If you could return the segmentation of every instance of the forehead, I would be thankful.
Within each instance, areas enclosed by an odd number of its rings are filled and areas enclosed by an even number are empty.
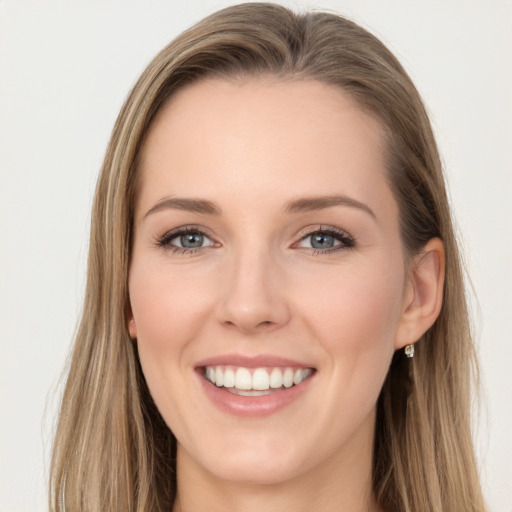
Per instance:
[[[316,81],[282,81],[259,79],[236,81],[216,79],[198,82],[179,91],[158,115],[142,148],[139,171],[141,201],[156,200],[165,194],[188,195],[206,194],[220,200],[227,190],[226,199],[234,200],[228,193],[269,201],[269,193],[293,195],[341,193],[378,203],[383,193],[390,194],[385,171],[384,132],[378,122],[360,109],[348,95],[336,87]]]

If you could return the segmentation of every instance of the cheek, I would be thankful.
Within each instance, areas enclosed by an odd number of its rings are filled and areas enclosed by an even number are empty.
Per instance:
[[[202,325],[204,317],[208,314],[211,304],[211,295],[208,291],[209,287],[208,280],[203,276],[188,276],[184,279],[179,272],[171,271],[164,266],[154,267],[139,265],[131,268],[129,285],[131,306],[137,327],[137,336],[139,340],[151,345],[155,351],[167,351],[171,346],[177,348],[187,342]]]
[[[381,265],[345,268],[330,275],[328,279],[317,280],[316,293],[308,296],[302,293],[304,317],[309,329],[320,344],[330,359],[329,363],[347,386],[361,384],[361,389],[368,389],[368,382],[375,380],[375,386],[379,389],[387,372],[394,349],[394,340],[399,321],[402,301],[403,273],[399,267],[395,265]],[[323,282],[324,286],[318,286],[318,282]]]
[[[167,264],[153,265],[135,260],[132,264],[129,281],[130,302],[137,329],[137,344],[142,370],[151,394],[158,408],[171,430],[179,432],[181,424],[186,423],[179,405],[183,399],[184,378],[189,378],[191,360],[188,348],[192,341],[198,337],[200,331],[205,328],[212,306],[211,280],[204,275],[184,276],[182,271],[171,270]],[[188,400],[190,409],[196,406]],[[180,390],[176,393],[170,393],[170,389]]]
[[[144,375],[153,396],[159,407],[167,408],[165,403],[173,398],[165,391],[171,383],[178,385],[178,380],[189,367],[191,362],[187,356],[190,352],[186,350],[191,341],[197,338],[199,331],[205,328],[212,304],[212,294],[209,290],[210,282],[204,275],[183,277],[183,272],[170,269],[168,265],[156,265],[144,264],[140,261],[134,261],[130,273],[129,286],[131,307],[136,324],[139,356]]]
[[[402,299],[404,273],[394,266],[381,264],[381,265],[352,266],[331,272],[324,276],[310,274],[307,278],[310,282],[298,287],[304,290],[315,290],[315,293],[301,294],[309,303],[307,308],[311,311],[311,318],[318,318],[317,324],[330,331],[331,337],[346,336],[350,327],[358,327],[352,334],[354,338],[364,338],[364,332],[393,332],[399,318]],[[302,293],[298,289],[295,293]]]
[[[309,328],[322,348],[325,355],[324,366],[323,396],[327,403],[336,404],[319,412],[319,421],[330,426],[337,433],[330,448],[335,449],[339,440],[349,439],[358,432],[373,431],[374,412],[394,351],[394,339],[400,312],[402,277],[392,272],[385,271],[377,272],[368,267],[360,271],[354,268],[328,283],[314,301],[310,301]]]

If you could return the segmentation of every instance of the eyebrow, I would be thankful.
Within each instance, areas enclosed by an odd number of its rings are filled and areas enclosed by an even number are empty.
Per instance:
[[[376,215],[370,207],[363,203],[347,196],[339,195],[333,195],[331,196],[324,196],[304,198],[292,201],[285,206],[284,213],[296,213],[320,210],[336,206],[347,206],[359,209],[369,214],[372,218],[376,219]]]
[[[156,203],[156,204],[145,213],[144,218],[146,218],[150,215],[159,211],[167,209],[175,209],[198,213],[200,214],[215,215],[221,215],[221,209],[216,205],[210,201],[198,199],[180,198],[164,198]]]
[[[283,210],[284,213],[299,213],[320,210],[336,206],[347,206],[357,208],[367,213],[376,220],[376,214],[365,204],[352,198],[341,195],[334,195],[332,196],[322,196],[297,199],[288,203]],[[169,198],[167,197],[159,201],[145,213],[144,218],[154,213],[167,209],[175,209],[209,215],[221,215],[222,211],[219,206],[208,200],[185,198]]]

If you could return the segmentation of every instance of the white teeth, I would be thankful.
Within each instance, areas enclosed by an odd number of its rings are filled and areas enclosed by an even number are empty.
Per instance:
[[[215,373],[215,384],[219,387],[223,386],[223,372],[221,368],[219,367],[217,367]]]
[[[235,385],[235,372],[231,369],[226,369],[224,372],[224,378],[223,383],[224,387],[229,388],[233,388]]]
[[[266,370],[262,369],[257,369],[252,376],[252,389],[257,390],[265,390],[269,389],[269,376]]]
[[[270,376],[270,380],[269,384],[270,388],[279,388],[283,386],[283,376],[281,370],[277,368],[274,368],[271,373]]]
[[[251,375],[249,370],[245,368],[240,368],[236,371],[235,382],[235,388],[242,390],[252,390],[252,380]],[[217,371],[216,374],[217,376]]]
[[[312,368],[300,368],[296,369],[275,367],[276,368],[258,368],[253,370],[242,367],[208,366],[205,369],[205,379],[219,387],[224,387],[229,389],[233,392],[245,396],[259,396],[270,393],[270,389],[288,388],[299,384],[308,378],[312,373]]]
[[[215,383],[215,371],[214,367],[206,367],[206,370],[205,375],[206,379],[213,383]]]
[[[238,390],[235,388],[231,388],[227,390],[231,392],[231,393],[236,394],[242,396],[262,396],[267,395],[271,393],[271,391],[267,390],[258,391],[256,390],[247,390],[249,391],[242,390]]]
[[[287,368],[284,373],[283,378],[283,384],[285,388],[290,388],[293,384],[294,373],[292,369],[291,368]]]

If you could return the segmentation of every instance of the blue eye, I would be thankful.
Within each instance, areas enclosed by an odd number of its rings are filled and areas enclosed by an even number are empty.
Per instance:
[[[193,252],[213,245],[213,241],[200,230],[191,228],[184,228],[182,229],[172,231],[164,235],[163,238],[158,241],[158,245],[171,250],[181,252]]]
[[[318,249],[322,249],[331,248],[340,243],[331,235],[323,233],[317,233],[309,236],[312,248]]]
[[[188,233],[179,236],[172,240],[179,240],[179,246],[185,248],[195,248],[202,247],[204,242],[204,235],[200,233]]]
[[[298,247],[308,248],[313,249],[318,252],[327,252],[339,250],[352,247],[356,244],[353,238],[343,231],[332,228],[327,229],[320,229],[310,233],[303,237],[298,244]]]

